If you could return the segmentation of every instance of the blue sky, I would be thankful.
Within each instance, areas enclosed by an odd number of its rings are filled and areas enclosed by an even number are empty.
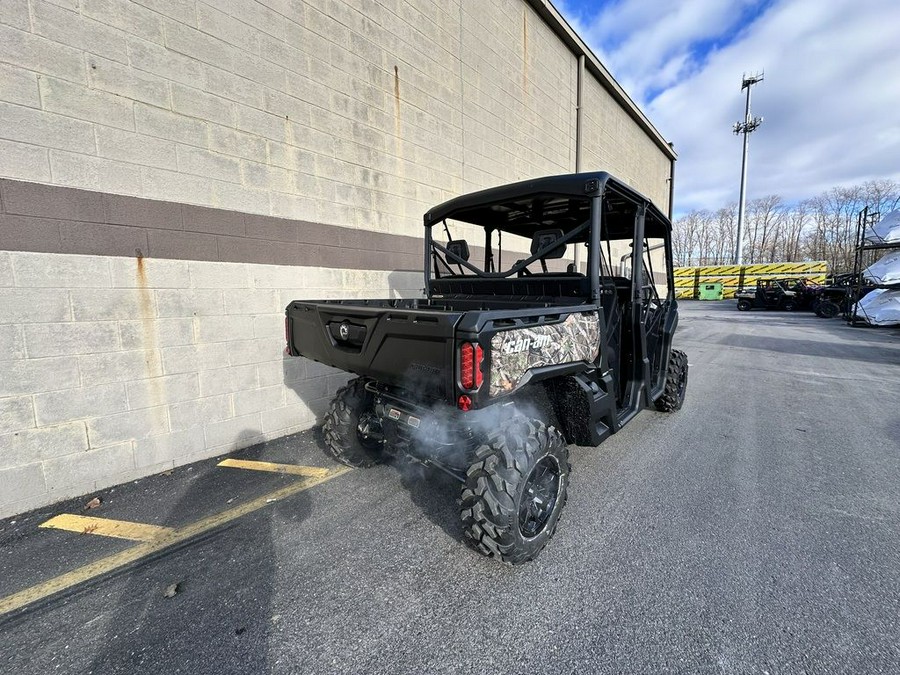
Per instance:
[[[557,7],[667,139],[673,142],[680,158],[676,166],[676,214],[699,208],[717,208],[737,199],[740,176],[741,139],[730,128],[743,117],[744,95],[740,88],[742,75],[765,70],[765,80],[753,88],[753,114],[766,119],[751,138],[748,198],[777,193],[790,202],[816,195],[834,186],[851,185],[873,178],[900,179],[900,2],[896,0],[687,0],[667,4],[654,0],[552,0]]]

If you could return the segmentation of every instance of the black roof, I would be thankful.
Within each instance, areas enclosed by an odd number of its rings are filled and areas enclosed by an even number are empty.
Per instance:
[[[649,212],[668,228],[668,220],[647,198],[606,172],[590,172],[537,178],[487,189],[457,197],[432,208],[425,216],[425,226],[429,227],[447,218],[531,237],[535,232],[551,225],[566,230],[574,228],[587,220],[590,214],[590,198],[606,193],[608,203],[604,217],[607,228],[631,231],[633,224],[633,205],[645,202],[649,205]],[[624,216],[627,210],[629,216],[616,219],[617,212]],[[616,209],[617,202],[621,202],[622,209]]]

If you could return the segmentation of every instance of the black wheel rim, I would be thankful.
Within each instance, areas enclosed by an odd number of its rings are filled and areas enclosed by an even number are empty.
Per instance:
[[[677,393],[677,397],[679,401],[683,399],[685,394],[687,375],[687,365],[681,370],[678,382]]]
[[[555,508],[559,495],[561,475],[558,463],[553,457],[545,456],[534,466],[525,483],[519,508],[519,528],[522,535],[526,538],[533,538],[542,532],[547,525]]]
[[[383,432],[380,420],[374,412],[368,411],[360,415],[357,426],[357,436],[360,443],[367,449],[376,449],[383,443]]]

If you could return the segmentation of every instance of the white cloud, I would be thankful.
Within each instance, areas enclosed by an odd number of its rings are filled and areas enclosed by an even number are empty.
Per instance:
[[[695,208],[716,208],[738,198],[742,138],[731,134],[731,124],[742,119],[745,99],[740,87],[742,73],[765,69],[765,81],[753,87],[753,114],[766,117],[764,124],[751,136],[748,198],[776,193],[789,202],[811,196],[837,185],[850,185],[871,178],[900,178],[900,3],[890,0],[778,0],[753,22],[741,28],[733,22],[747,2],[729,3],[713,0],[686,0],[663,10],[651,0],[624,0],[600,11],[588,20],[574,21],[575,27],[680,154],[676,167],[676,211],[682,212]],[[699,58],[692,46],[696,41],[713,42],[738,30],[731,42]],[[562,2],[562,11],[572,17],[571,8]]]
[[[732,32],[745,8],[757,4],[760,0],[740,0],[730,3],[719,0],[691,0],[667,4],[652,0],[627,0],[602,5],[595,14],[578,22],[577,28],[584,39],[595,48],[599,48],[598,56],[609,66],[622,84],[636,100],[644,100],[645,93],[671,85],[697,65],[691,55],[696,43],[714,41]],[[564,11],[569,11],[569,0],[560,3]]]

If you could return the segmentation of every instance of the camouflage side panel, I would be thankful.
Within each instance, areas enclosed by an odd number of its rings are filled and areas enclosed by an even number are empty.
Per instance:
[[[557,324],[515,329],[498,333],[491,340],[490,396],[495,396],[515,390],[528,370],[537,367],[581,361],[593,362],[599,354],[600,336],[599,317],[597,313],[570,314],[565,320]]]

